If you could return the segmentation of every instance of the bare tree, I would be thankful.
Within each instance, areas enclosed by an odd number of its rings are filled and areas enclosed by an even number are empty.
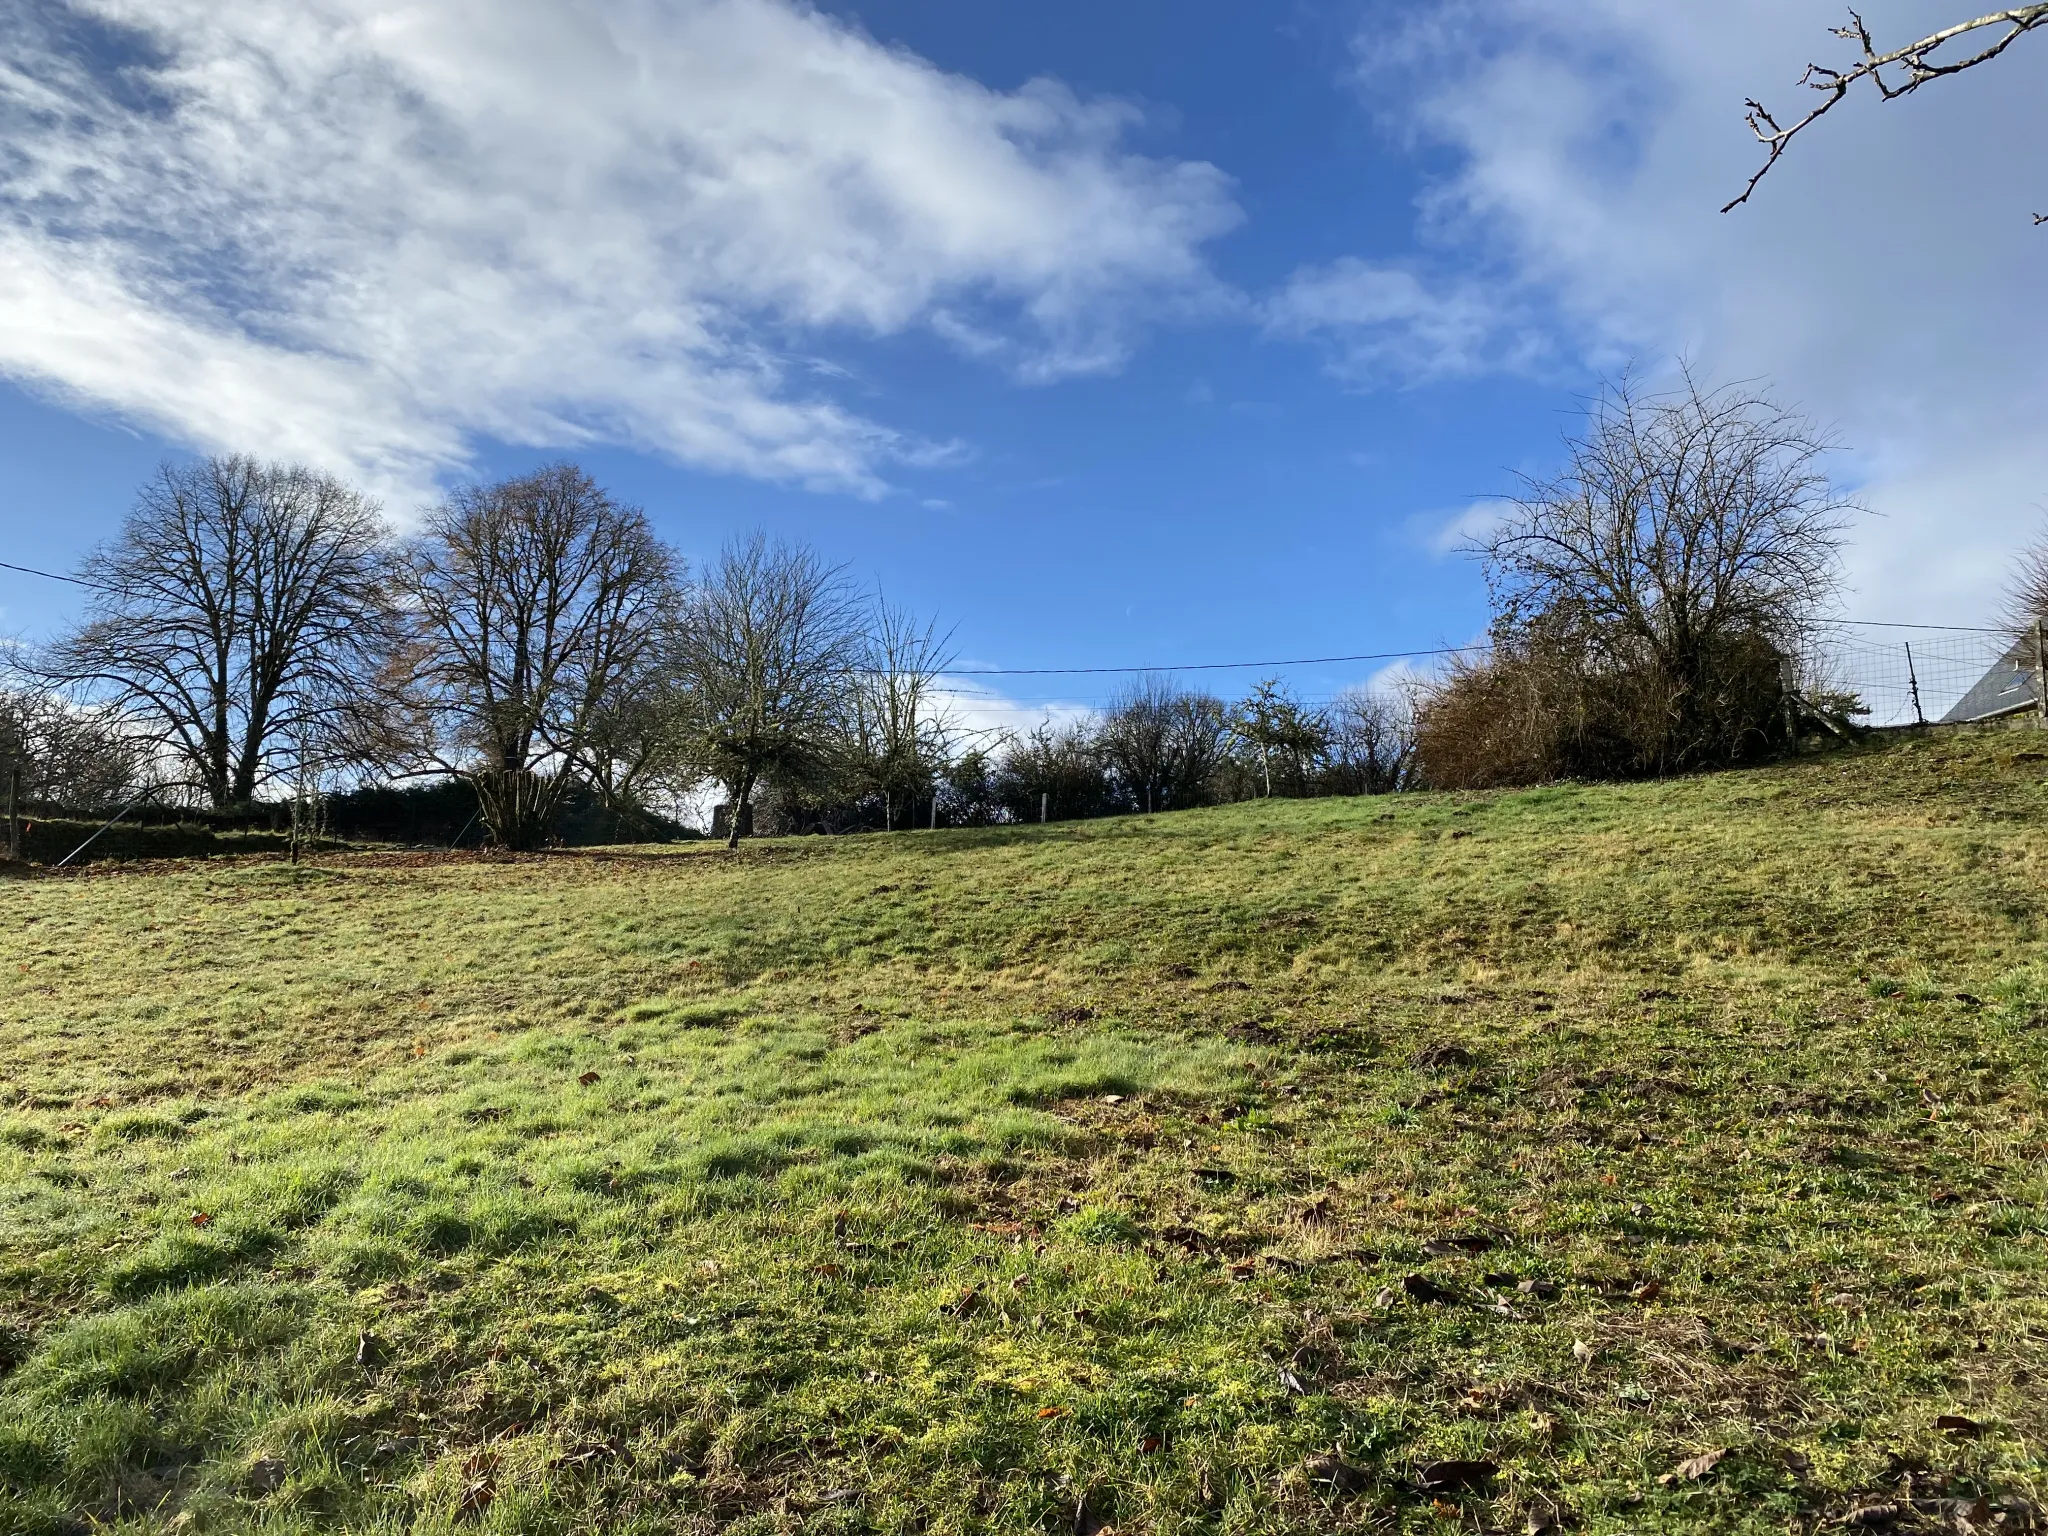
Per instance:
[[[1097,746],[1133,799],[1147,813],[1199,803],[1221,758],[1228,727],[1224,706],[1213,698],[1184,691],[1162,676],[1145,676],[1114,698],[1098,731]]]
[[[851,682],[862,663],[864,647],[860,608],[840,568],[828,566],[809,548],[775,543],[760,535],[729,545],[693,591],[678,629],[677,664],[690,700],[690,740],[697,760],[728,789],[730,808],[728,846],[736,848],[754,792],[768,778],[806,780],[828,763],[843,727]]]
[[[1800,82],[1820,94],[1821,102],[1797,120],[1784,125],[1755,98],[1747,103],[1750,126],[1767,151],[1767,158],[1740,195],[1723,208],[1724,214],[1745,203],[1801,133],[1825,116],[1865,81],[1886,101],[1906,96],[1935,81],[1968,71],[1998,58],[2022,36],[2038,28],[2048,28],[2048,3],[2036,3],[1995,11],[1955,23],[1900,46],[1881,50],[1858,12],[1850,11],[1850,25],[1834,29],[1834,35],[1857,45],[1862,57],[1846,69],[1810,63]],[[2048,215],[2036,215],[2035,224],[2048,223]]]
[[[931,797],[950,760],[957,727],[949,701],[941,690],[942,674],[952,664],[951,635],[939,633],[933,621],[919,622],[908,610],[893,606],[877,593],[867,621],[863,654],[848,687],[845,717],[847,767],[858,790],[881,797],[885,829],[895,828],[899,803],[907,822],[919,797]]]
[[[2018,557],[2014,571],[2009,607],[2009,622],[2016,631],[2031,633],[2036,624],[2048,620],[2048,532]]]
[[[12,790],[17,808],[36,806],[88,812],[118,807],[156,783],[152,744],[124,728],[123,716],[108,704],[83,704],[25,678],[15,686],[0,686],[0,796]]]
[[[1779,705],[1779,660],[1799,654],[1803,637],[1837,592],[1842,534],[1857,505],[1834,490],[1820,463],[1835,444],[1808,421],[1753,388],[1706,389],[1689,376],[1675,393],[1651,396],[1623,380],[1594,401],[1585,432],[1568,440],[1569,466],[1553,480],[1529,479],[1497,529],[1472,547],[1485,560],[1496,609],[1496,653],[1567,681],[1577,697],[1628,697],[1627,749],[1657,771],[1722,760]],[[1580,685],[1602,679],[1591,695]]]
[[[331,476],[236,456],[163,469],[143,490],[119,537],[87,558],[78,577],[93,593],[84,622],[43,655],[42,673],[112,705],[180,761],[191,783],[215,808],[246,804],[279,771],[275,753],[288,740],[341,740],[364,680],[380,662],[390,637],[387,552],[378,507]]]
[[[463,489],[435,511],[405,551],[401,578],[413,632],[401,688],[420,727],[416,742],[426,759],[475,783],[484,823],[496,843],[515,850],[539,846],[562,795],[584,765],[601,714],[654,650],[677,601],[677,563],[638,509],[619,504],[574,464],[558,463],[521,478]]]
[[[1390,793],[1406,787],[1413,763],[1415,747],[1413,703],[1405,697],[1357,686],[1340,694],[1327,711],[1329,771],[1338,793],[1369,795]]]
[[[1687,374],[1680,390],[1668,395],[1645,394],[1624,378],[1594,400],[1587,430],[1567,442],[1569,467],[1553,480],[1528,477],[1499,527],[1476,543],[1498,605],[1510,615],[1569,607],[1601,632],[1642,641],[1674,676],[1683,678],[1715,635],[1740,628],[1790,642],[1836,590],[1841,536],[1857,504],[1834,491],[1820,463],[1837,445],[1807,419],[1780,406],[1766,393],[1746,387],[1707,388]]]

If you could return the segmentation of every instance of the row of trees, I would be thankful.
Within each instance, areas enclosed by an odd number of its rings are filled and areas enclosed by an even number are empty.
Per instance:
[[[1041,724],[991,747],[973,746],[957,755],[934,786],[938,810],[950,824],[969,825],[1151,813],[1260,798],[1382,794],[1412,787],[1414,755],[1410,713],[1405,698],[1360,688],[1348,691],[1323,708],[1306,706],[1269,681],[1235,704],[1179,687],[1168,677],[1146,677],[1133,684],[1097,714]]]
[[[622,505],[571,463],[459,492],[429,514],[417,535],[393,540],[374,504],[332,476],[230,456],[161,470],[115,540],[89,557],[76,579],[91,593],[84,620],[52,646],[20,660],[0,713],[7,754],[28,765],[26,793],[45,800],[98,801],[114,783],[148,778],[217,810],[244,806],[353,773],[403,780],[452,775],[473,784],[491,838],[509,848],[536,846],[568,793],[582,786],[620,808],[717,780],[744,806],[759,785],[851,774],[889,794],[921,770],[934,733],[920,711],[941,659],[938,638],[886,604],[861,602],[843,575],[807,551],[753,539],[732,546],[695,581],[637,508]]]
[[[1001,737],[965,729],[946,681],[949,638],[929,622],[860,590],[809,550],[750,538],[693,574],[647,523],[569,463],[455,494],[405,540],[388,536],[373,505],[329,477],[232,458],[161,472],[119,538],[84,564],[90,610],[72,632],[29,662],[39,687],[0,697],[0,754],[32,762],[30,797],[86,800],[153,768],[210,806],[240,806],[351,772],[390,781],[455,776],[473,785],[492,840],[515,849],[540,842],[568,795],[620,814],[721,785],[727,830],[842,830],[1151,812],[1268,795],[1355,794],[1698,771],[1784,752],[1816,723],[1844,731],[1857,701],[1824,688],[1800,663],[1837,596],[1843,533],[1857,510],[1824,473],[1829,437],[1756,388],[1711,389],[1687,379],[1674,393],[1645,393],[1626,380],[1596,399],[1557,476],[1528,482],[1477,546],[1494,600],[1491,646],[1394,696],[1360,690],[1314,709],[1269,681],[1234,703],[1145,677],[1098,714]],[[2021,607],[2048,610],[2048,556],[2026,570]]]
[[[513,849],[538,845],[571,794],[624,814],[720,785],[734,841],[760,811],[777,828],[897,827],[925,813],[966,822],[1159,810],[1254,794],[1355,793],[1399,787],[1410,756],[1395,710],[1364,694],[1312,711],[1269,683],[1237,707],[1148,678],[1095,721],[995,739],[963,729],[944,682],[949,637],[903,608],[862,592],[812,551],[755,537],[730,546],[704,571],[691,573],[638,509],[620,504],[572,463],[455,493],[404,540],[391,537],[375,505],[331,476],[235,456],[161,470],[115,540],[89,557],[76,578],[91,594],[81,623],[15,669],[24,681],[0,695],[0,757],[26,765],[23,794],[44,803],[103,804],[142,781],[221,811],[295,797],[349,775],[398,782],[455,776],[473,786],[491,840]]]

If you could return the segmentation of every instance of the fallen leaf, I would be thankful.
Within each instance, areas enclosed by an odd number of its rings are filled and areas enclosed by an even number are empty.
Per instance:
[[[493,1477],[485,1476],[472,1480],[465,1485],[458,1506],[458,1518],[479,1519],[495,1500],[495,1483]]]
[[[1229,1264],[1229,1272],[1233,1281],[1241,1282],[1248,1281],[1255,1277],[1257,1266],[1253,1261],[1240,1261]]]
[[[1470,1052],[1459,1046],[1450,1044],[1432,1044],[1418,1049],[1407,1058],[1407,1066],[1412,1069],[1421,1070],[1468,1066],[1473,1061]]]
[[[1059,1405],[1049,1405],[1038,1410],[1036,1416],[1039,1420],[1049,1420],[1066,1416],[1069,1411],[1066,1407]]]
[[[1304,1463],[1304,1469],[1311,1481],[1325,1485],[1341,1494],[1357,1493],[1365,1488],[1369,1479],[1363,1470],[1348,1463],[1341,1454],[1333,1453],[1310,1456]]]
[[[1307,1395],[1307,1388],[1297,1374],[1285,1367],[1278,1371],[1278,1383],[1287,1391],[1295,1395]]]
[[[1125,1102],[1125,1096],[1118,1094],[1108,1094],[1103,1096],[1102,1102],[1107,1105],[1114,1106]]]
[[[190,1224],[196,1228],[203,1228],[210,1225],[214,1219],[212,1215],[203,1211],[194,1211],[190,1218]]]
[[[1843,1516],[1841,1523],[1845,1526],[1868,1529],[1889,1526],[1897,1522],[1902,1515],[1902,1507],[1895,1503],[1880,1503],[1861,1507],[1851,1510]]]
[[[1477,1460],[1448,1460],[1426,1464],[1418,1474],[1419,1485],[1425,1493],[1482,1491],[1498,1475],[1499,1469],[1495,1463]]]
[[[1597,1356],[1598,1350],[1592,1345],[1582,1340],[1575,1341],[1572,1347],[1572,1352],[1575,1358],[1583,1364],[1589,1363]]]
[[[1084,1494],[1077,1501],[1073,1524],[1073,1536],[1095,1536],[1108,1528],[1107,1523],[1093,1507],[1088,1495]]]
[[[1162,1446],[1162,1438],[1155,1434],[1143,1436],[1139,1446],[1141,1454],[1149,1455],[1157,1452]]]
[[[1540,1300],[1554,1298],[1557,1294],[1559,1288],[1555,1283],[1547,1280],[1531,1278],[1522,1280],[1516,1287],[1519,1293]]]
[[[1942,1414],[1935,1419],[1935,1429],[1955,1438],[1976,1439],[1984,1433],[1983,1425],[1965,1416],[1954,1414]]]
[[[955,1302],[946,1309],[951,1316],[957,1319],[963,1319],[972,1313],[980,1303],[981,1295],[979,1286],[971,1285],[964,1288]]]
[[[1563,1523],[1560,1512],[1556,1508],[1546,1505],[1536,1505],[1529,1510],[1525,1522],[1525,1536],[1548,1536],[1563,1529]]]
[[[1455,1254],[1481,1255],[1498,1246],[1492,1237],[1480,1234],[1435,1239],[1424,1244],[1423,1251],[1431,1256],[1447,1256]]]
[[[366,1371],[374,1368],[383,1361],[385,1354],[383,1345],[377,1337],[367,1332],[360,1332],[356,1356],[356,1364]]]
[[[812,1273],[822,1278],[837,1278],[845,1273],[843,1265],[833,1262],[825,1262],[812,1267]]]
[[[1443,1304],[1457,1301],[1455,1293],[1437,1285],[1426,1277],[1418,1274],[1412,1274],[1401,1280],[1402,1288],[1407,1296],[1419,1303],[1430,1304]]]
[[[245,1474],[244,1483],[249,1492],[257,1496],[265,1496],[275,1492],[284,1485],[288,1475],[288,1468],[285,1462],[276,1458],[263,1458],[252,1464]]]
[[[1646,1303],[1657,1299],[1662,1293],[1663,1288],[1660,1281],[1652,1278],[1630,1292],[1633,1300]]]
[[[577,1079],[578,1084],[586,1087],[594,1085],[600,1081],[600,1074],[593,1070],[582,1073]]]
[[[1697,1482],[1709,1477],[1730,1453],[1725,1449],[1715,1449],[1681,1462],[1675,1470],[1659,1478],[1659,1483],[1665,1487],[1680,1481]]]

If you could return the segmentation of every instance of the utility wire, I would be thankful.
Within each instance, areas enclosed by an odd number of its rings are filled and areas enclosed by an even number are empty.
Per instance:
[[[0,568],[90,588],[96,588],[98,584],[76,577],[49,572],[14,564],[0,560]]]
[[[1269,667],[1287,667],[1401,659],[1460,653],[1488,649],[1484,646],[1464,646],[1370,654],[1296,659],[1192,664],[1172,666],[1109,666],[1062,668],[949,669],[944,676],[1034,676],[1119,674],[1153,672],[1161,673],[1253,669]]]
[[[1169,665],[1021,668],[950,669],[943,675],[955,677],[1075,676],[1249,670],[1401,660],[1444,655],[1466,654],[1490,649],[1485,644],[1366,654],[1275,660]],[[1919,624],[1891,621],[1831,620],[1830,624],[1859,627],[1989,634],[2007,633],[1999,627]],[[0,568],[95,590],[100,584],[84,579],[0,561]]]

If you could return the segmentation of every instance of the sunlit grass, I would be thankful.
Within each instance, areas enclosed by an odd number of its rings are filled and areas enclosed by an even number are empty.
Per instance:
[[[1558,1508],[1585,1530],[1786,1530],[1872,1502],[2041,1496],[2042,1196],[2044,778],[2029,736],[1938,741],[1678,784],[1244,807],[1117,823],[491,862],[388,856],[182,866],[0,884],[10,948],[0,1044],[0,1531],[141,1530],[1068,1531],[1100,1520],[1126,1532],[1465,1529]],[[1498,1468],[1483,1488],[1423,1492],[1419,1469],[1452,1458]],[[1677,1469],[1707,1451],[1730,1454],[1697,1480]]]

